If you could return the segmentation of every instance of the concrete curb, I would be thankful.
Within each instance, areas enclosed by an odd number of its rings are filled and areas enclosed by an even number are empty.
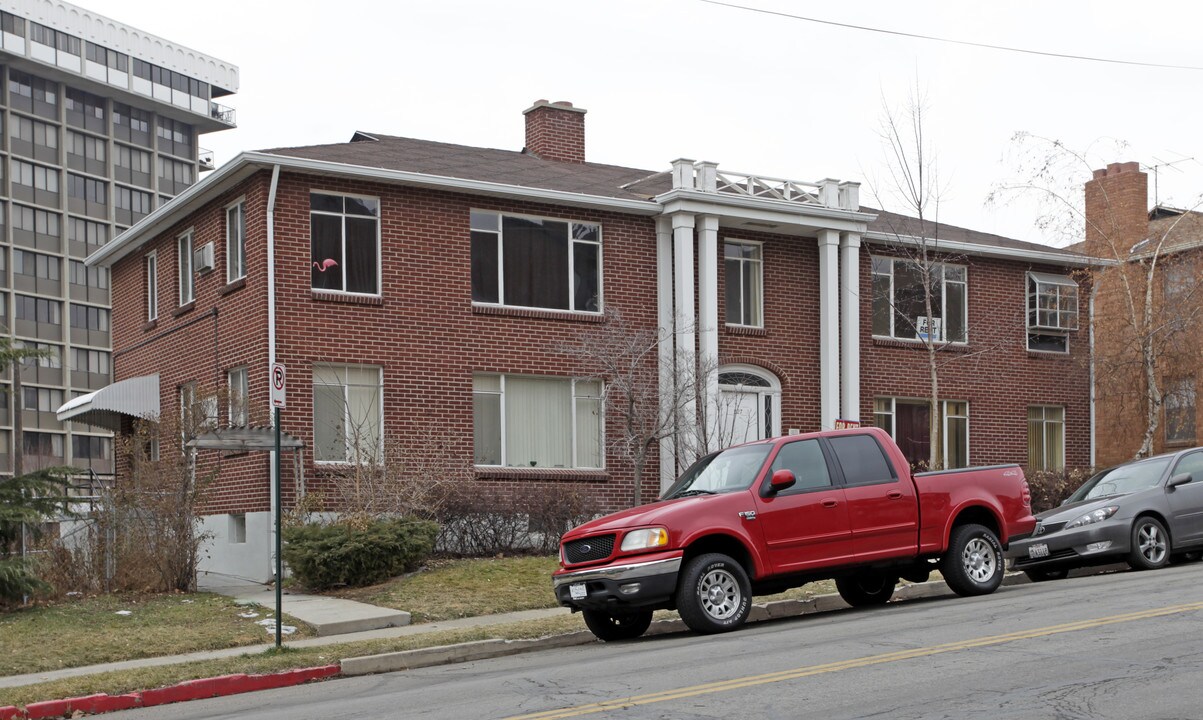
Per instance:
[[[342,675],[349,676],[399,671],[441,665],[503,657],[537,650],[584,645],[598,641],[588,630],[530,640],[491,640],[342,659]],[[749,623],[780,619],[850,607],[836,593],[802,600],[785,600],[753,605],[748,619]],[[943,581],[929,581],[924,583],[903,586],[896,591],[891,602],[953,594]],[[680,632],[688,629],[680,618],[654,621],[643,637]],[[1004,577],[1004,585],[1028,583],[1026,576],[1019,574]]]
[[[0,720],[37,720],[70,716],[77,711],[93,714],[238,694],[260,690],[293,686],[338,675],[340,670],[338,664],[257,675],[239,674],[187,681],[171,686],[114,696],[103,694],[31,703],[23,709],[14,706],[0,707]]]

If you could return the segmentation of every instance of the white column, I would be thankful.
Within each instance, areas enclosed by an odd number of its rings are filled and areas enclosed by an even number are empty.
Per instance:
[[[671,220],[666,216],[659,216],[656,221],[657,245],[657,305],[659,382],[660,398],[675,397],[673,313],[674,304],[673,291],[673,236]],[[669,435],[661,439],[659,447],[660,458],[659,483],[662,492],[670,486],[677,474],[675,459],[676,450],[675,437]]]
[[[718,450],[718,372],[718,278],[718,216],[701,214],[698,218],[697,236],[698,252],[697,268],[698,284],[698,352],[699,384],[705,388],[703,396],[705,400],[703,411],[706,434],[706,451]]]
[[[685,212],[672,215],[674,272],[675,329],[676,364],[679,379],[691,380],[696,377],[696,321],[694,287],[694,216]],[[678,453],[681,463],[688,465],[696,458],[697,419],[696,404],[691,397],[681,400],[678,405],[680,409],[678,426],[681,436],[686,442],[678,445]]]
[[[860,233],[842,233],[840,245],[840,263],[841,281],[840,296],[841,318],[840,334],[841,338],[841,418],[849,420],[860,421],[860,403],[859,385],[860,379],[860,282],[859,259]]]
[[[839,392],[839,308],[838,255],[839,233],[834,230],[818,230],[818,240],[820,292],[820,330],[819,334],[820,354],[820,399],[821,429],[825,430],[834,428],[834,421],[838,418],[840,397]]]

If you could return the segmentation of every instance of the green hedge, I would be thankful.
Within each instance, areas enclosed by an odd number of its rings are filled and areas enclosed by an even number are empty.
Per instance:
[[[432,551],[439,527],[432,522],[403,518],[376,521],[362,530],[339,524],[310,524],[285,530],[283,556],[296,579],[306,587],[318,590],[339,586],[363,586],[380,582],[414,568]]]

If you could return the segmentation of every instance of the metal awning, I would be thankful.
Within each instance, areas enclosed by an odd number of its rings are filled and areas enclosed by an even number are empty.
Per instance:
[[[274,427],[237,426],[225,428],[218,428],[203,433],[186,443],[187,447],[202,449],[214,449],[232,452],[271,451],[275,449],[275,431]],[[280,446],[282,451],[295,451],[304,447],[304,441],[281,431]]]
[[[57,418],[61,421],[69,420],[80,421],[116,432],[120,430],[122,416],[157,421],[160,411],[159,374],[155,374],[131,378],[114,383],[101,389],[72,399],[61,406],[57,411]]]

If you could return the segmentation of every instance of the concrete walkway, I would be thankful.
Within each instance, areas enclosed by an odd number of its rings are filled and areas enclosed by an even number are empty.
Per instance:
[[[319,637],[348,634],[410,625],[411,613],[340,598],[306,594],[284,590],[281,600],[283,613],[312,626]],[[241,585],[205,588],[210,591],[233,597],[238,604],[262,606],[273,612],[275,607],[275,591],[273,587],[260,585]]]

